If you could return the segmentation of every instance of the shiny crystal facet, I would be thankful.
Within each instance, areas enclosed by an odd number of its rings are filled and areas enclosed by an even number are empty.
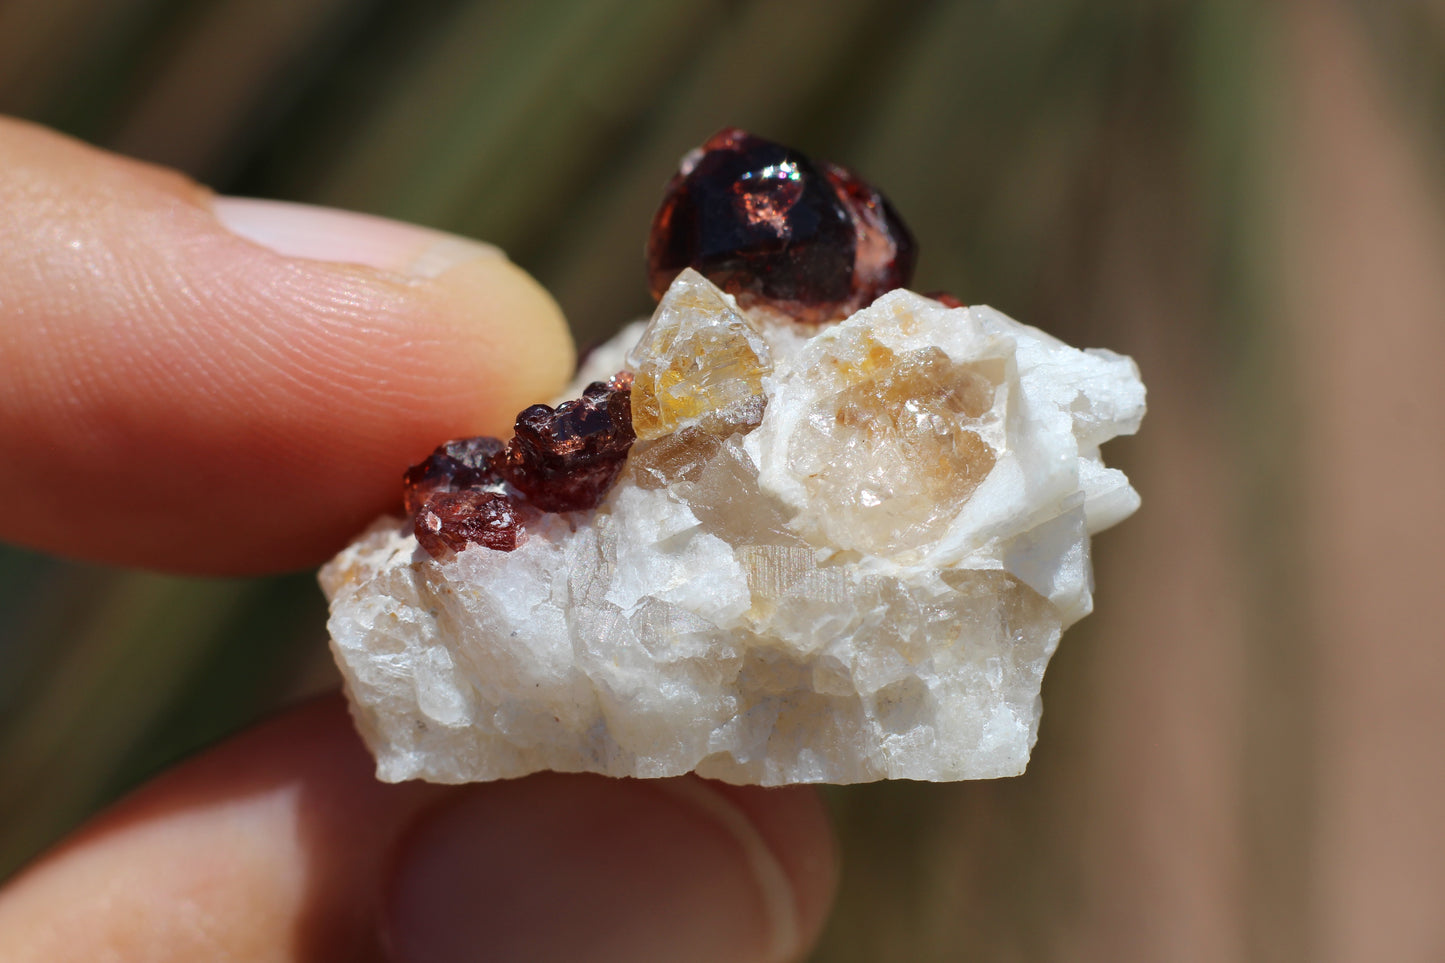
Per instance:
[[[403,492],[405,509],[412,518],[419,545],[439,559],[472,543],[502,551],[512,551],[521,543],[523,511],[564,512],[594,508],[614,483],[634,439],[630,414],[631,372],[620,372],[608,381],[589,384],[580,398],[558,406],[534,405],[518,415],[513,439],[505,445],[495,438],[480,437],[452,440],[437,448],[425,461],[411,467],[405,474]]]
[[[442,558],[465,549],[469,543],[492,549],[509,552],[515,550],[523,536],[523,524],[519,508],[515,501],[505,494],[473,490],[437,492],[427,498],[418,511],[413,525],[419,545],[435,558]]]
[[[765,401],[761,380],[772,371],[771,353],[766,341],[717,288],[694,270],[684,270],[664,296],[628,360],[634,378],[632,392],[632,423],[639,441],[660,438],[687,426],[702,425],[716,434],[751,428],[760,422]]]
[[[498,483],[500,479],[491,466],[491,460],[505,448],[499,439],[488,437],[472,437],[449,441],[440,446],[424,461],[411,467],[404,475],[403,496],[406,513],[414,515],[428,496],[434,492],[463,490]]]
[[[729,127],[686,156],[670,184],[652,224],[647,251],[650,285],[658,299],[683,269],[694,268],[730,294],[745,308],[764,306],[804,322],[817,323],[839,319],[910,280],[916,254],[911,234],[883,195],[847,169],[828,163],[816,163],[798,151]]]
[[[635,437],[632,427],[629,390],[621,381],[589,383],[581,397],[554,408],[544,404],[532,405],[517,416],[513,437],[504,453],[493,461],[498,473],[535,507],[547,512],[567,512],[596,508],[620,471]]]

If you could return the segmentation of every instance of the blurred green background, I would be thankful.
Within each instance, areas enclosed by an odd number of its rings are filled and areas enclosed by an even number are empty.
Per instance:
[[[651,213],[680,154],[723,125],[739,125],[855,168],[887,191],[920,240],[919,289],[945,289],[1080,342],[1134,354],[1152,390],[1143,435],[1110,448],[1145,496],[1140,516],[1096,541],[1098,612],[1068,634],[1044,687],[1047,710],[1031,771],[1017,780],[957,785],[884,784],[833,790],[846,876],[817,960],[1441,959],[1445,937],[1416,907],[1445,891],[1437,806],[1439,717],[1395,696],[1389,665],[1445,669],[1427,599],[1408,595],[1365,638],[1331,615],[1332,584],[1353,586],[1365,611],[1383,612],[1391,590],[1314,560],[1352,551],[1330,512],[1366,493],[1314,484],[1346,450],[1311,406],[1317,388],[1348,390],[1349,364],[1310,345],[1344,343],[1350,323],[1377,324],[1407,352],[1445,321],[1445,310],[1331,321],[1328,282],[1346,285],[1356,243],[1363,286],[1438,285],[1438,277],[1384,281],[1392,250],[1439,240],[1445,129],[1445,6],[1438,2],[1258,3],[1241,0],[974,0],[548,0],[526,4],[459,0],[0,0],[0,109],[131,155],[177,167],[222,192],[317,202],[403,218],[496,242],[557,296],[583,344],[648,311],[641,252]],[[320,595],[309,572],[259,581],[182,579],[75,564],[0,545],[0,877],[147,775],[282,705],[332,685]],[[1439,557],[1365,519],[1356,534],[1423,579],[1439,581]],[[1419,182],[1410,222],[1370,220],[1401,198],[1370,186]],[[1418,772],[1374,768],[1373,741],[1402,738]],[[1393,800],[1387,818],[1356,796],[1361,780]],[[1383,473],[1420,471],[1407,447]],[[1423,526],[1438,531],[1442,510],[1422,504]]]

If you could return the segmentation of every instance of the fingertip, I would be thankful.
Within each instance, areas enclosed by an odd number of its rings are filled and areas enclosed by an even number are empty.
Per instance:
[[[802,958],[816,940],[833,888],[834,861],[830,831],[814,790],[732,787],[697,779],[640,780],[553,773],[465,787],[379,783],[339,699],[329,698],[289,712],[185,764],[135,793],[0,891],[0,943],[15,960],[124,959],[389,959],[397,963],[484,959],[775,963]]]
[[[470,430],[447,435],[485,433],[509,437],[516,414],[530,403],[553,400],[570,379],[575,363],[575,349],[569,329],[556,300],[524,270],[505,258],[475,258],[453,265],[435,279],[438,314],[454,320],[456,344],[474,353],[477,376]],[[447,439],[438,437],[429,447]],[[488,321],[477,325],[478,317]]]
[[[795,903],[798,946],[800,950],[814,945],[822,933],[835,898],[841,865],[841,852],[829,812],[819,791],[813,786],[761,787],[710,783],[714,790],[726,796],[743,812],[776,857],[788,878]]]
[[[209,208],[220,225],[235,235],[283,257],[361,265],[419,278],[434,278],[455,265],[479,258],[506,258],[496,246],[418,226],[358,212],[270,199],[216,195],[209,197]]]
[[[381,880],[395,843],[411,820],[446,792],[446,788],[417,783],[394,787],[375,782],[371,761],[350,726],[340,699],[328,698],[284,714],[170,771],[112,808],[0,889],[0,943],[7,961],[279,959],[378,959],[376,923]]]
[[[363,278],[410,306],[407,332],[409,345],[430,344],[434,352],[415,358],[422,370],[405,372],[433,388],[428,394],[440,404],[456,396],[464,403],[438,413],[456,422],[455,434],[510,431],[512,418],[523,406],[555,396],[570,377],[576,352],[564,316],[552,295],[495,246],[472,239],[357,212],[265,199],[217,196],[210,199],[210,208],[222,228],[276,256],[320,270],[331,264],[344,271],[355,267],[374,269],[376,276]],[[413,360],[404,349],[385,356],[401,365]],[[377,383],[386,380],[375,372],[367,372]]]
[[[573,347],[558,306],[536,282],[486,244],[364,215],[278,202],[217,198],[172,172],[111,155],[33,126],[0,122],[0,238],[0,446],[10,457],[0,461],[0,538],[59,554],[171,570],[235,575],[316,565],[376,516],[399,505],[399,479],[406,467],[448,438],[476,434],[507,435],[519,409],[554,397],[572,373]]]

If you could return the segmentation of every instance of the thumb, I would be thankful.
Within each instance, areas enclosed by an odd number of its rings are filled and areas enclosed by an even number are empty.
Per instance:
[[[440,233],[357,214],[270,202],[217,198],[179,175],[101,152],[31,125],[0,119],[0,452],[0,538],[72,556],[185,571],[243,572],[311,565],[398,497],[400,473],[444,438],[505,431],[519,408],[557,392],[572,368],[571,342],[555,302],[494,248]]]
[[[7,961],[381,960],[434,963],[453,960],[766,961],[797,958],[816,940],[830,902],[837,867],[825,812],[812,788],[729,787],[697,779],[621,780],[582,774],[543,773],[516,780],[464,786],[381,785],[339,699],[332,698],[286,713],[164,775],[101,816],[0,890],[0,943]]]

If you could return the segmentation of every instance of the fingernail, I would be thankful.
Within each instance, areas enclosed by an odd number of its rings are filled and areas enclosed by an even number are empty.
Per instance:
[[[421,278],[435,278],[455,265],[482,258],[503,257],[501,251],[491,245],[413,225],[349,211],[278,201],[230,197],[212,198],[213,212],[226,230],[288,257],[359,264]]]
[[[458,799],[429,814],[405,839],[387,902],[386,938],[394,959],[407,963],[448,963],[461,960],[716,961],[786,960],[799,949],[796,901],[782,865],[740,808],[699,780],[634,781],[550,774],[466,789]]]

